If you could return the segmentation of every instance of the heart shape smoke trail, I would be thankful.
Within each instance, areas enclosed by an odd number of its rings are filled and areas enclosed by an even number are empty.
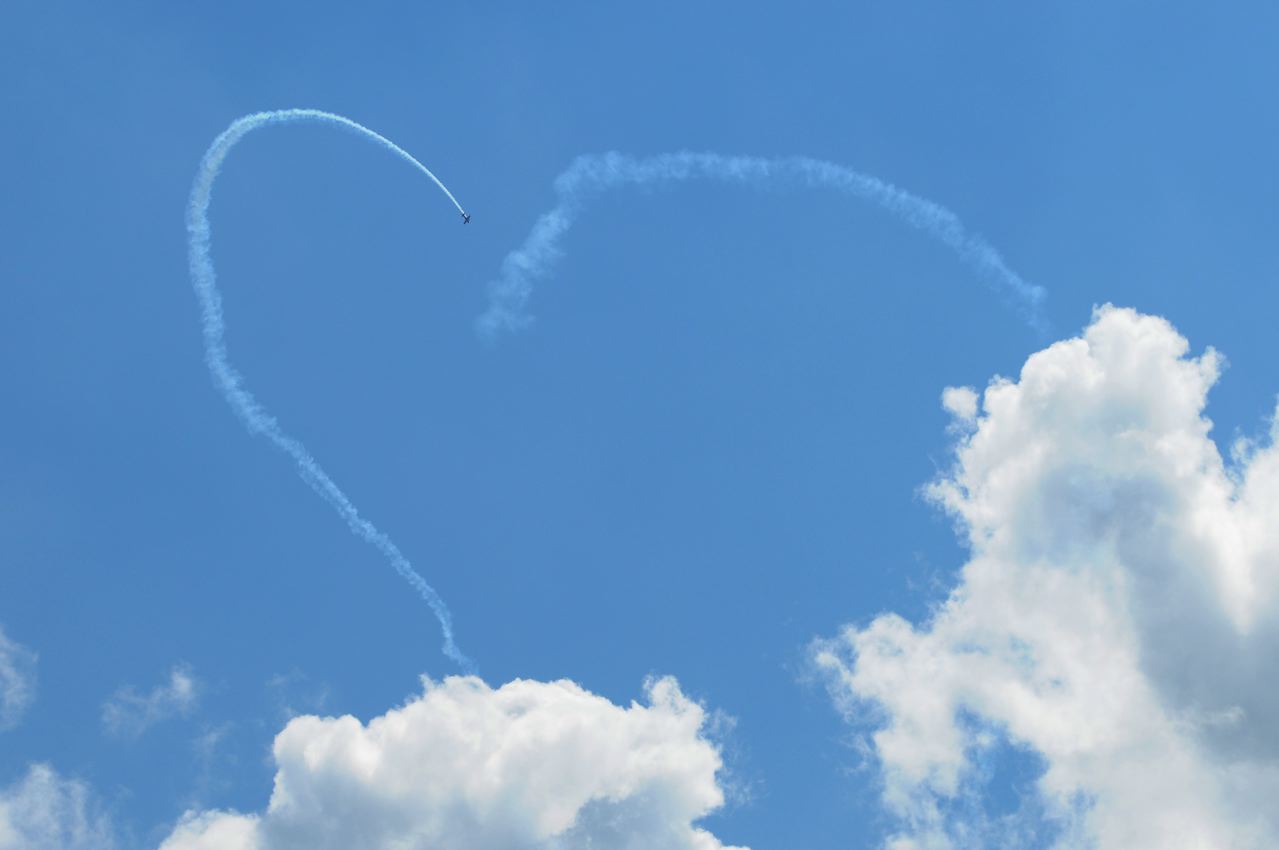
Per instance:
[[[530,320],[525,312],[535,281],[548,276],[561,252],[560,242],[592,197],[613,188],[704,179],[760,186],[779,182],[832,189],[876,204],[898,219],[946,245],[979,276],[1017,301],[1024,319],[1043,336],[1048,332],[1041,311],[1045,290],[1022,279],[982,237],[968,232],[954,213],[944,207],[867,175],[834,163],[804,157],[764,158],[684,151],[640,159],[615,152],[578,157],[555,181],[558,204],[538,218],[524,243],[505,257],[500,278],[489,285],[489,307],[477,324],[485,336],[526,326]],[[380,550],[398,573],[413,586],[438,617],[445,640],[443,651],[469,672],[475,666],[455,645],[450,612],[438,594],[412,567],[390,538],[362,516],[299,441],[287,435],[244,386],[242,378],[227,359],[221,301],[210,253],[209,201],[218,171],[233,146],[249,132],[268,125],[300,121],[324,123],[357,133],[398,155],[430,178],[465,218],[465,212],[447,187],[423,164],[383,136],[343,116],[309,108],[259,112],[236,120],[216,139],[205,154],[192,189],[187,218],[191,275],[202,308],[206,362],[217,387],[251,433],[262,433],[295,461],[301,477],[344,518],[353,532]]]
[[[414,166],[434,182],[464,216],[464,210],[444,184],[421,162],[381,135],[340,115],[309,109],[290,109],[256,113],[239,118],[215,139],[203,157],[191,191],[187,213],[188,247],[191,279],[202,310],[205,360],[217,388],[251,433],[263,435],[294,460],[301,478],[339,513],[353,533],[377,548],[432,609],[440,624],[444,639],[443,652],[469,673],[476,668],[455,644],[451,613],[439,595],[414,568],[389,537],[360,515],[353,503],[332,480],[300,441],[288,435],[245,387],[241,374],[228,361],[222,305],[210,252],[211,234],[208,212],[213,186],[221,165],[233,147],[247,134],[262,127],[291,122],[319,122],[350,131],[382,146]]]

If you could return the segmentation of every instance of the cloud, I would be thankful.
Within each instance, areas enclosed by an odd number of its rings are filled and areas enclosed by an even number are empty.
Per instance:
[[[177,715],[187,715],[195,708],[199,697],[199,683],[187,665],[176,665],[170,672],[168,681],[157,686],[148,693],[141,694],[131,686],[123,686],[104,703],[102,710],[102,721],[107,733],[123,737],[137,737],[155,723]]]
[[[353,717],[300,716],[290,721],[273,743],[277,774],[269,804],[260,815],[213,811],[187,812],[160,850],[394,850],[449,848],[472,850],[733,850],[693,823],[724,803],[717,775],[722,766],[718,749],[704,736],[704,708],[684,696],[673,679],[658,679],[647,686],[647,703],[620,707],[567,681],[545,683],[518,679],[494,690],[476,677],[452,677],[438,683],[424,679],[424,693],[364,725]]]
[[[106,815],[99,810],[87,786],[78,780],[62,778],[46,764],[31,765],[24,777],[8,787],[0,789],[0,850],[111,850],[116,844],[111,825]]]
[[[34,652],[6,637],[4,631],[0,628],[0,731],[8,730],[18,725],[35,696],[37,656]]]
[[[1108,306],[1098,309],[1085,333],[1030,356],[1016,381],[995,379],[982,394],[979,413],[972,391],[948,390],[943,403],[956,419],[955,466],[928,487],[927,493],[954,518],[971,554],[948,598],[919,626],[890,613],[817,646],[816,660],[830,673],[832,691],[851,718],[874,725],[870,741],[882,772],[885,804],[902,822],[886,846],[899,849],[999,846],[1000,830],[1040,828],[1036,840],[1062,849],[1151,850],[1166,848],[1266,848],[1279,846],[1279,518],[1279,451],[1273,438],[1239,445],[1231,462],[1221,457],[1202,412],[1223,361],[1213,350],[1190,357],[1188,344],[1166,320]],[[1045,767],[1013,816],[990,815],[987,765],[1000,744],[1034,754]]]

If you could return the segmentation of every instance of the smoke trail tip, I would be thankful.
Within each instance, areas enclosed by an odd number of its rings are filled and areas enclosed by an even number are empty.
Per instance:
[[[535,322],[535,318],[527,314],[493,304],[475,320],[474,326],[477,337],[486,344],[494,344],[505,333],[516,333],[531,327]]]
[[[442,652],[459,666],[465,675],[479,676],[479,669],[473,660],[459,650],[451,639],[446,640],[442,648]]]

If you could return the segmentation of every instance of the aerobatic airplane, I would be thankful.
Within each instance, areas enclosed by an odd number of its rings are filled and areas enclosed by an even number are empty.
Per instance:
[[[461,213],[464,224],[469,224],[471,219],[471,215],[467,213],[463,212]]]

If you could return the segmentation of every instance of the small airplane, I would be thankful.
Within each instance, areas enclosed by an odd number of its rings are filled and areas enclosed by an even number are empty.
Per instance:
[[[464,224],[469,224],[471,219],[471,215],[465,212],[461,213]]]

